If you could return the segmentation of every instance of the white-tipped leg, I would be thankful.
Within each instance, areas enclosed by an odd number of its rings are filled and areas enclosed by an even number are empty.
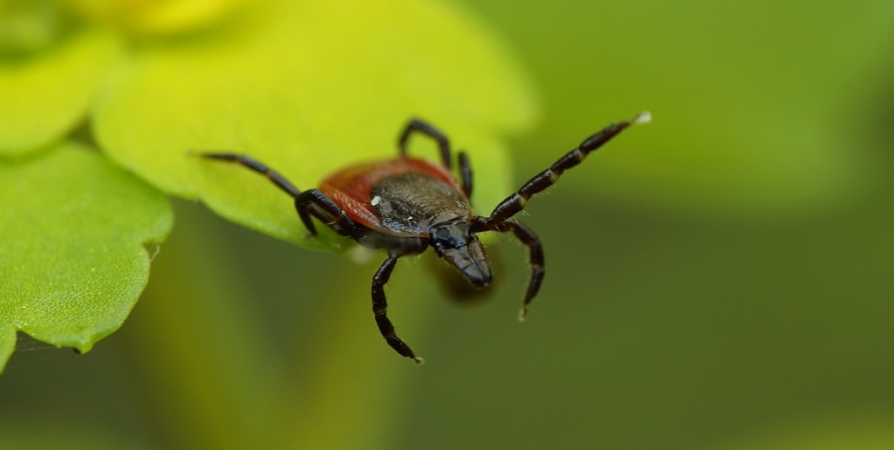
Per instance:
[[[415,357],[413,358],[417,366],[418,365],[423,365],[424,363],[424,359],[420,357]]]
[[[635,117],[631,120],[631,124],[645,124],[650,123],[652,119],[652,114],[648,111],[642,111]]]
[[[523,323],[526,319],[527,313],[527,309],[524,305],[519,311],[518,317],[518,321]]]

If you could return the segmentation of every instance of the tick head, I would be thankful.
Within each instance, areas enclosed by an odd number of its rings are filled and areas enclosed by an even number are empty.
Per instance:
[[[440,257],[455,267],[476,287],[485,287],[492,281],[492,271],[482,244],[475,235],[471,233],[469,223],[463,220],[437,225],[431,229],[431,245]]]

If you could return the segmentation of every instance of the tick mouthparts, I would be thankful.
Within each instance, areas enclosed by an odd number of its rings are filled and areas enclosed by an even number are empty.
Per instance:
[[[476,240],[463,247],[448,249],[443,251],[441,257],[457,268],[475,287],[483,287],[489,285],[492,280],[492,270],[484,252],[482,244]]]

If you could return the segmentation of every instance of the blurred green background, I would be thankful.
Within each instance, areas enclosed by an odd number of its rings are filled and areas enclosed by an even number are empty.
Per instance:
[[[460,4],[491,26],[526,65],[539,94],[541,122],[528,134],[510,140],[518,184],[598,128],[649,108],[656,123],[629,131],[529,205],[523,220],[539,233],[546,249],[548,276],[524,326],[514,319],[528,275],[524,250],[507,238],[488,248],[499,260],[496,284],[488,301],[459,307],[439,291],[426,258],[399,263],[389,288],[390,314],[403,338],[428,362],[420,368],[396,356],[381,340],[369,311],[368,284],[380,257],[360,266],[344,256],[304,250],[218,219],[197,202],[175,201],[176,227],[153,263],[148,288],[123,328],[80,357],[22,336],[0,382],[0,448],[531,448],[669,449],[894,448],[894,87],[894,2],[687,2],[683,4],[482,0]]]

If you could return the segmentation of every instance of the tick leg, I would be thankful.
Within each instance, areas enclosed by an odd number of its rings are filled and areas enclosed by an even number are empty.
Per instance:
[[[273,183],[295,199],[295,206],[301,220],[310,233],[316,237],[317,232],[311,216],[316,217],[340,234],[354,237],[359,236],[361,228],[348,217],[330,198],[317,189],[301,192],[277,172],[258,161],[245,155],[230,153],[201,153],[200,157],[237,163],[249,169],[266,176]]]
[[[643,112],[630,121],[624,121],[610,125],[584,140],[579,146],[562,157],[548,169],[535,176],[526,183],[514,194],[502,201],[493,211],[489,217],[480,221],[473,227],[473,231],[480,231],[489,230],[521,211],[531,196],[542,191],[555,183],[565,170],[575,167],[583,161],[589,153],[596,150],[632,124],[643,123],[650,121],[650,116],[648,112]]]
[[[544,254],[541,242],[537,236],[532,230],[522,223],[514,219],[507,219],[495,229],[501,232],[512,232],[522,243],[528,247],[530,263],[532,267],[532,274],[525,297],[523,305],[519,313],[519,320],[524,321],[527,313],[527,309],[533,298],[537,295],[543,280],[545,273],[545,265]]]
[[[245,155],[230,153],[201,153],[200,156],[206,158],[238,163],[239,164],[265,176],[272,182],[282,190],[294,198],[298,197],[301,192],[277,172],[269,168],[262,163],[252,158]]]
[[[301,220],[312,235],[316,236],[317,232],[311,216],[316,217],[340,234],[350,236],[356,240],[360,236],[362,228],[349,218],[345,212],[331,199],[324,193],[317,189],[312,189],[301,193],[295,198],[295,206]]]
[[[437,143],[441,153],[443,165],[449,170],[451,167],[451,153],[448,138],[439,130],[433,126],[419,119],[412,119],[407,125],[400,137],[398,143],[400,155],[403,157],[407,155],[407,143],[409,138],[412,133],[417,132],[424,134],[434,139]]]
[[[471,199],[473,186],[472,171],[469,159],[467,155],[464,151],[460,151],[458,155],[458,159],[460,170],[463,190],[467,198]]]
[[[372,284],[372,304],[376,322],[380,331],[386,342],[402,356],[414,359],[417,364],[421,364],[424,362],[422,358],[416,357],[410,347],[401,340],[396,334],[393,326],[387,315],[387,301],[384,291],[384,287],[387,283],[395,266],[398,256],[392,255],[382,264],[374,276]]]

